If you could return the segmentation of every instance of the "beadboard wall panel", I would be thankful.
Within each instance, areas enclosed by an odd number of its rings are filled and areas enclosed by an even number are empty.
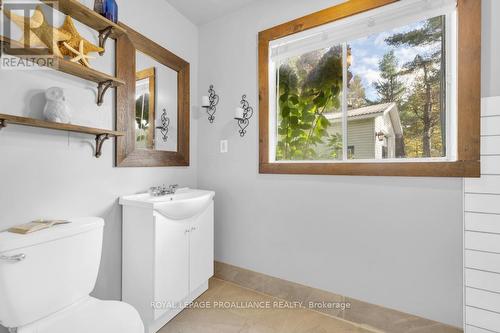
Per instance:
[[[467,286],[481,290],[489,290],[496,293],[500,293],[500,274],[499,274],[477,270],[470,269],[466,269],[465,276],[465,281]]]
[[[486,156],[481,156],[481,175],[500,175],[500,155],[488,155]],[[467,179],[466,183],[469,181]]]
[[[500,97],[483,98],[482,104],[481,135],[481,179],[464,179],[464,261],[465,269],[464,273],[465,295],[465,329],[466,333],[500,332]]]
[[[491,330],[487,330],[472,326],[469,326],[469,324],[466,328],[467,332],[470,333],[489,333],[493,332]]]
[[[500,135],[500,116],[490,116],[488,117],[482,117],[481,122],[481,131],[482,135],[487,136],[489,136]]]
[[[465,199],[464,206],[466,212],[474,212],[494,214],[500,214],[500,195],[495,195],[484,193],[465,193]]]
[[[500,135],[496,135],[498,136],[485,136],[481,137],[481,155],[485,156],[492,155],[500,155]]]
[[[476,251],[470,250],[465,250],[465,264],[466,268],[474,269],[484,271],[496,273],[500,274],[500,255],[493,253],[484,253]]]
[[[483,290],[467,287],[466,290],[467,306],[475,307],[476,308],[494,312],[500,313],[500,294]]]
[[[500,176],[496,175],[485,175],[480,178],[472,179],[469,181],[467,181],[464,188],[466,193],[473,193],[496,194],[500,194]]]
[[[478,231],[483,232],[500,234],[500,215],[490,214],[477,213],[473,213],[465,212],[465,231]]]

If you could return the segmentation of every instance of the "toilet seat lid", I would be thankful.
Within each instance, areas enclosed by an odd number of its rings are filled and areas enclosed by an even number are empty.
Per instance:
[[[137,311],[131,306],[123,302],[113,301],[103,301],[89,297],[74,305],[39,321],[18,329],[18,333],[66,333],[70,332],[75,333],[111,333],[115,332],[126,333],[144,333],[144,327],[141,319]]]

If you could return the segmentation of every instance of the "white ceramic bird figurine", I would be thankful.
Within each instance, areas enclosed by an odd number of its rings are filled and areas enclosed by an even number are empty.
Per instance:
[[[68,124],[71,122],[71,118],[69,110],[64,95],[64,89],[57,87],[53,87],[46,90],[45,95],[47,101],[43,112],[44,118],[49,121]]]

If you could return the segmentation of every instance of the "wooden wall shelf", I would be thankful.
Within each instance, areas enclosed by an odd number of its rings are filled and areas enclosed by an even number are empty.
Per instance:
[[[93,82],[98,83],[98,93],[97,104],[102,105],[104,95],[108,88],[125,85],[124,81],[110,75],[101,72],[67,60],[53,56],[49,57],[43,55],[43,50],[37,49],[25,49],[21,43],[12,40],[4,36],[0,36],[0,41],[2,44],[2,52],[28,60],[37,58],[38,57],[45,61],[37,62],[43,64],[52,69]]]
[[[69,124],[65,124],[52,122],[30,118],[11,115],[4,114],[0,114],[0,130],[10,124],[41,128],[64,131],[87,134],[92,135],[96,137],[96,144],[95,157],[98,158],[101,156],[102,146],[105,141],[112,137],[125,136],[124,132],[81,126]]]
[[[47,50],[27,49],[20,43],[0,35],[0,49],[1,53],[8,54],[25,60],[42,64],[47,67],[82,79],[97,83],[98,87],[97,104],[102,105],[104,95],[109,88],[124,86],[126,82],[115,77],[64,59],[53,56],[48,56],[44,53]],[[104,48],[108,38],[116,39],[126,33],[125,29],[111,21],[82,4],[77,0],[58,0],[55,9],[65,14],[70,16],[83,24],[99,32],[99,45]],[[95,136],[96,143],[95,156],[97,159],[101,156],[103,143],[110,138],[115,137],[124,136],[125,132],[114,131],[96,128],[51,122],[32,118],[22,117],[4,114],[0,114],[0,130],[10,124],[42,128],[87,134]],[[54,0],[40,0],[49,6],[54,4]]]
[[[126,30],[118,25],[99,14],[76,0],[59,0],[55,8],[61,12],[72,17],[73,18],[99,32],[99,43],[101,47],[105,48],[106,40],[110,38],[116,39],[120,36],[126,33]],[[55,2],[52,0],[40,0],[44,3],[51,5]]]

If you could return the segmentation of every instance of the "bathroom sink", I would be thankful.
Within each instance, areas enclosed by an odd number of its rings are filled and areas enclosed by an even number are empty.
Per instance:
[[[157,197],[151,195],[147,193],[122,197],[119,202],[121,205],[151,208],[156,212],[172,220],[185,220],[197,215],[204,211],[209,206],[213,199],[215,193],[211,191],[198,190],[185,188],[179,190],[174,194]]]

